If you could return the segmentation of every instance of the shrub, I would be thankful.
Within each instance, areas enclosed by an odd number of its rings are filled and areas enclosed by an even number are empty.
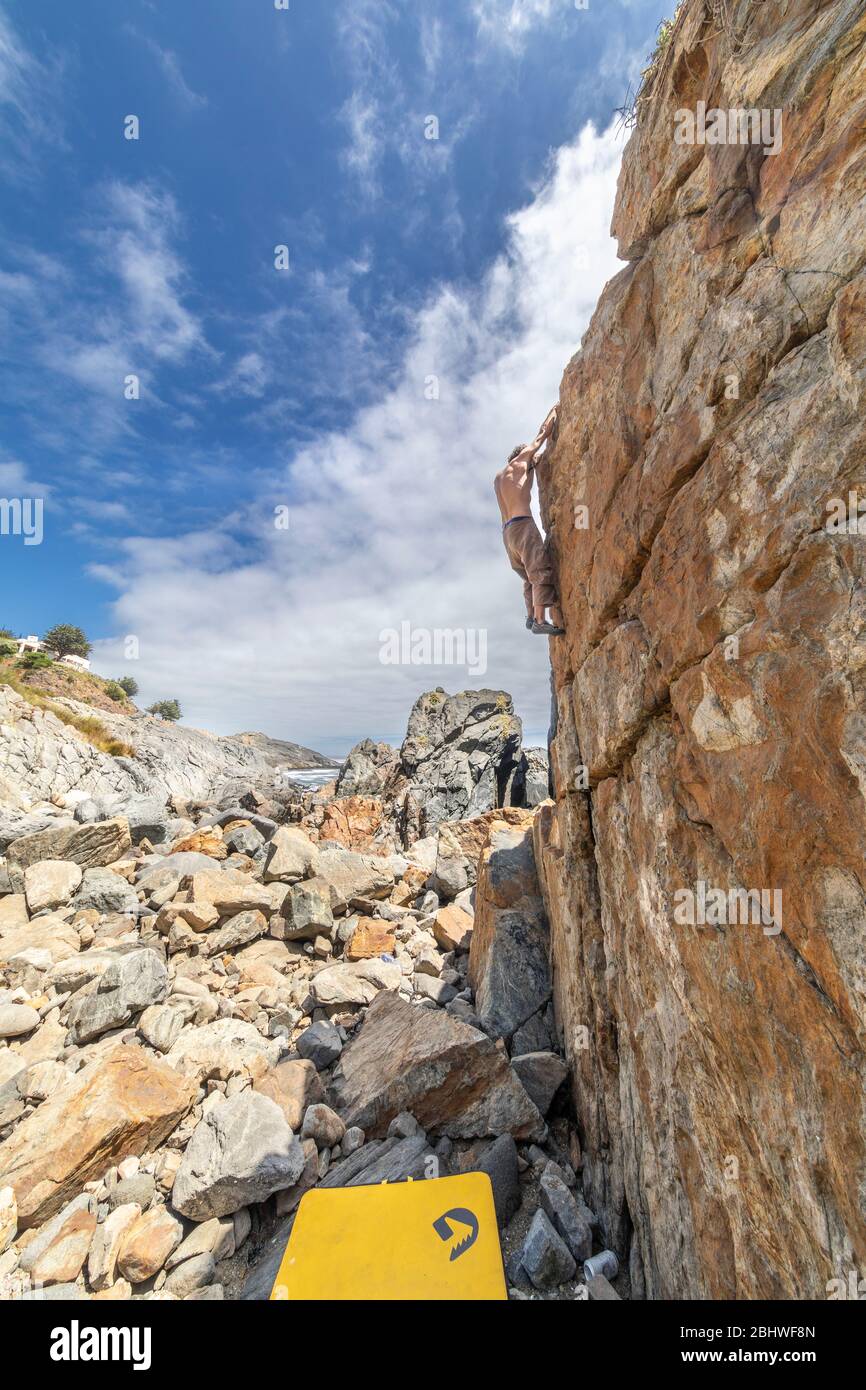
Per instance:
[[[46,654],[41,652],[28,652],[19,660],[19,666],[23,669],[30,671],[50,667],[54,664],[52,658]]]
[[[104,688],[106,693],[112,700],[119,701],[125,701],[127,697],[127,693],[119,682],[111,680],[107,682]]]
[[[117,685],[119,685],[126,695],[132,698],[138,693],[139,689],[137,681],[131,676],[123,676],[116,681]]]
[[[177,699],[169,699],[156,702],[148,708],[147,712],[159,716],[164,719],[172,722],[181,719],[181,708]]]

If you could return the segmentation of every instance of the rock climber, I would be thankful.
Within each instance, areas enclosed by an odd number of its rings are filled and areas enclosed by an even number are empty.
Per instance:
[[[552,434],[557,418],[555,406],[547,416],[536,437],[531,443],[518,446],[513,450],[506,465],[496,476],[494,485],[503,523],[503,540],[512,568],[523,578],[527,629],[536,635],[555,636],[565,635],[555,579],[548,548],[530,512],[531,491],[537,454]],[[550,621],[545,616],[549,609]]]

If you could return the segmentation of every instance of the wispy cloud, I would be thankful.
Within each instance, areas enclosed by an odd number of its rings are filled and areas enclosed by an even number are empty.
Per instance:
[[[39,176],[35,153],[41,143],[63,146],[61,104],[58,97],[63,65],[59,55],[53,52],[42,62],[29,52],[5,13],[0,9],[0,174],[15,182],[32,182]]]
[[[192,109],[205,107],[208,103],[208,98],[192,89],[185,79],[178,56],[174,51],[163,47],[151,37],[141,34],[132,24],[126,24],[123,29],[137,43],[142,45],[151,53],[177,98],[186,106]]]
[[[404,621],[430,628],[485,628],[489,635],[489,669],[482,682],[510,689],[535,730],[545,727],[547,715],[547,652],[524,628],[520,587],[503,554],[491,478],[513,443],[530,435],[555,397],[563,367],[579,343],[603,282],[618,268],[608,230],[620,150],[618,138],[586,128],[576,142],[559,150],[534,198],[506,220],[506,249],[475,287],[442,286],[415,315],[398,378],[357,414],[351,428],[316,438],[294,455],[289,467],[247,487],[245,502],[215,528],[161,541],[130,538],[117,550],[124,586],[114,608],[117,632],[138,634],[141,643],[140,682],[147,698],[176,690],[192,720],[224,731],[253,725],[338,749],[360,733],[398,733],[419,690],[440,683],[457,690],[468,683],[466,670],[381,666],[378,634]],[[289,530],[274,525],[274,505],[290,507]],[[105,670],[117,667],[121,650],[105,648]],[[436,378],[438,399],[428,389]]]
[[[518,49],[532,30],[548,23],[557,12],[561,13],[565,8],[574,9],[573,0],[473,0],[472,8],[477,22],[479,37],[512,49]]]

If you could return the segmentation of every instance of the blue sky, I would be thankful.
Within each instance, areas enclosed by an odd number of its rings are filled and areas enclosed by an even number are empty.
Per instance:
[[[667,6],[656,0],[515,0],[292,0],[286,12],[269,0],[0,1],[0,400],[0,496],[45,498],[45,537],[38,547],[0,536],[1,625],[38,634],[57,620],[79,623],[96,643],[96,670],[136,675],[143,699],[179,696],[188,722],[226,732],[255,727],[338,753],[362,735],[400,739],[412,700],[423,688],[491,685],[511,690],[531,738],[543,737],[548,697],[546,643],[524,632],[520,583],[505,564],[490,481],[505,451],[532,432],[552,401],[602,285],[619,267],[607,235],[621,144],[611,118],[639,74]],[[475,680],[462,669],[381,665],[381,632],[402,623],[486,632],[487,672]],[[126,116],[139,117],[139,140],[124,139]],[[139,377],[140,399],[124,399],[127,375]],[[275,246],[288,246],[289,270],[275,269]],[[137,637],[139,658],[127,661],[123,638]]]

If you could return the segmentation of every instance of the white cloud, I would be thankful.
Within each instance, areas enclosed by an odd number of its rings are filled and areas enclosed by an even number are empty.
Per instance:
[[[342,156],[344,165],[357,179],[366,195],[373,197],[379,191],[378,168],[385,147],[380,128],[381,117],[377,103],[361,91],[356,89],[341,109],[341,117],[348,130],[349,142]]]
[[[535,28],[547,24],[555,14],[574,7],[573,0],[473,0],[473,12],[477,21],[479,36],[510,48],[519,48],[527,34]]]
[[[621,141],[587,127],[573,145],[559,149],[532,201],[507,219],[507,249],[473,290],[443,286],[418,313],[398,381],[358,414],[350,429],[315,440],[295,455],[289,472],[248,491],[248,505],[216,529],[169,540],[129,539],[112,558],[125,583],[115,607],[116,631],[139,636],[142,656],[135,673],[148,700],[177,692],[190,721],[223,731],[255,727],[337,751],[364,734],[400,736],[412,701],[423,688],[491,685],[511,690],[530,730],[546,728],[548,708],[547,643],[525,632],[520,581],[509,569],[503,550],[491,478],[514,443],[530,436],[556,396],[562,369],[578,345],[604,281],[619,268],[608,233]],[[464,669],[381,665],[379,633],[406,620],[415,627],[487,629],[489,667],[485,677],[470,679]],[[273,505],[283,499],[292,501],[289,531],[274,527]],[[104,670],[120,670],[121,650],[109,644],[102,647]],[[425,379],[437,375],[441,398],[425,400]]]

